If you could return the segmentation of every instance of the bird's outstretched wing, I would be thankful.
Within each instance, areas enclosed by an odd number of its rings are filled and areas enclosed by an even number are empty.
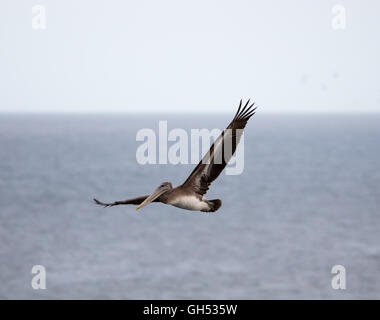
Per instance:
[[[107,207],[118,205],[124,205],[129,204],[138,205],[142,203],[148,196],[147,194],[146,196],[142,196],[130,199],[120,201],[116,201],[111,203],[105,203],[98,200],[94,198],[95,199],[93,199],[95,203],[102,206]]]
[[[250,100],[249,99],[242,109],[242,102],[240,99],[240,105],[232,121],[229,125],[216,140],[200,162],[187,179],[182,186],[184,188],[190,188],[197,193],[203,196],[207,191],[211,183],[217,178],[231,158],[234,153],[243,133],[243,130],[251,116],[255,113],[256,107],[252,108],[254,104],[249,105]],[[228,148],[227,152],[224,148]]]

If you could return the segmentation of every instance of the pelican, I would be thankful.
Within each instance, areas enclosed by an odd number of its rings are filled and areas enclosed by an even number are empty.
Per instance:
[[[221,199],[208,200],[204,197],[209,188],[210,184],[219,176],[234,153],[243,133],[243,130],[251,116],[255,114],[256,107],[253,109],[254,103],[251,104],[249,99],[242,109],[242,101],[241,99],[238,109],[232,121],[216,140],[197,166],[183,184],[174,188],[170,182],[164,182],[160,184],[152,194],[110,203],[105,203],[93,198],[96,204],[106,207],[110,207],[118,205],[126,205],[128,204],[137,205],[136,210],[137,210],[153,202],[159,202],[187,210],[207,212],[215,212],[221,207],[222,203]],[[230,143],[230,150],[226,155],[225,146]]]

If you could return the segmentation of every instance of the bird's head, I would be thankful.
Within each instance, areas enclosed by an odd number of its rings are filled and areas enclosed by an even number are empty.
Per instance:
[[[137,210],[149,204],[162,195],[167,192],[173,189],[172,184],[169,182],[164,182],[160,184],[155,191],[144,200],[141,204],[136,207],[136,211]]]

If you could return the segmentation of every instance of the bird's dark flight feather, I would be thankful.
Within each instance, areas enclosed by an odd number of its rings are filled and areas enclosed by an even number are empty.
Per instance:
[[[242,100],[241,100],[237,111],[232,121],[213,144],[210,149],[203,158],[187,179],[182,186],[182,188],[189,188],[202,196],[207,192],[211,183],[219,176],[234,153],[242,135],[242,132],[251,116],[255,114],[256,107],[253,109],[254,103],[249,105],[250,100],[249,99],[242,109]],[[226,158],[224,155],[224,147],[227,139],[230,139],[228,143],[231,143],[232,151]],[[220,152],[222,152],[222,156],[220,156]],[[217,157],[218,161],[214,161]]]
[[[101,205],[105,207],[108,207],[118,205],[124,205],[129,204],[138,205],[142,203],[148,196],[147,194],[146,196],[142,196],[130,199],[120,201],[116,201],[111,203],[105,203],[98,200],[94,198],[95,199],[93,199],[96,204]],[[154,202],[158,202],[160,200],[156,199],[155,198]]]

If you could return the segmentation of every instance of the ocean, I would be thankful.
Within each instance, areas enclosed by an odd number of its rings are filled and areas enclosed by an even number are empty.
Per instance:
[[[169,181],[176,185],[182,184],[196,165],[171,164],[141,165],[136,162],[136,149],[142,143],[135,140],[137,131],[142,128],[158,129],[158,120],[168,120],[168,129],[179,128],[226,128],[232,115],[224,114],[213,116],[155,114],[151,115],[103,114],[0,114],[0,298],[5,299],[353,299],[380,299],[380,114],[262,114],[258,112],[247,124],[244,142],[244,171],[239,175],[222,175],[211,185],[207,199],[221,198],[224,204],[216,213],[193,212],[155,203],[136,212],[135,206],[99,207],[92,202],[94,197],[104,201],[120,200],[150,193],[163,181]],[[43,265],[46,271],[46,289],[34,290],[31,285],[33,265]],[[333,289],[331,283],[334,276],[331,271],[336,264],[345,267],[346,289]]]

